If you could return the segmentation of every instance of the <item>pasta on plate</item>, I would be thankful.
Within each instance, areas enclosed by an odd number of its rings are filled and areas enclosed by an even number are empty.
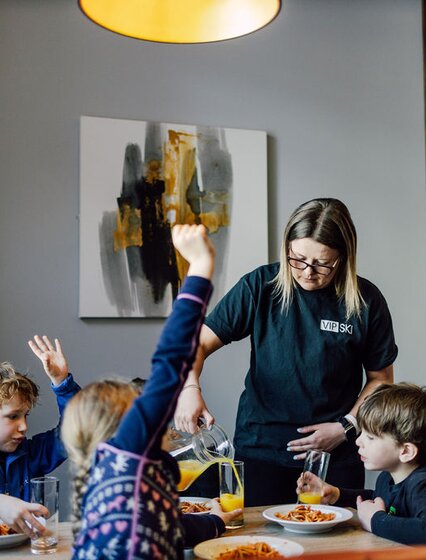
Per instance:
[[[208,504],[208,502],[200,503],[195,503],[187,501],[181,501],[180,504],[180,511],[183,513],[204,513],[209,512],[211,508]]]
[[[285,557],[265,542],[257,542],[257,543],[238,546],[227,551],[220,553],[216,560],[239,560],[246,559],[267,558],[273,560],[283,560]]]
[[[324,513],[320,511],[322,510],[312,508],[311,506],[300,505],[284,514],[278,512],[274,515],[279,519],[288,521],[301,522],[318,522],[331,521],[335,519],[336,515],[333,513]]]
[[[9,534],[14,534],[14,532],[7,524],[1,523],[0,524],[0,536],[11,535]]]

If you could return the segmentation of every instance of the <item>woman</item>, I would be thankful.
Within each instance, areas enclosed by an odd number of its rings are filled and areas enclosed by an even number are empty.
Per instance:
[[[176,428],[193,432],[200,417],[209,425],[215,421],[202,397],[198,379],[205,359],[224,345],[250,336],[251,346],[250,366],[239,403],[234,441],[237,459],[245,461],[245,489],[247,506],[294,502],[296,483],[307,449],[321,449],[332,452],[327,481],[336,486],[364,486],[364,468],[359,459],[355,443],[357,428],[355,417],[361,402],[379,383],[393,383],[393,363],[397,355],[390,314],[385,300],[380,292],[371,282],[356,275],[356,231],[347,207],[337,199],[315,199],[303,204],[294,211],[284,232],[280,263],[262,266],[242,278],[224,297],[206,319],[202,329],[197,360],[181,394],[175,418]]]

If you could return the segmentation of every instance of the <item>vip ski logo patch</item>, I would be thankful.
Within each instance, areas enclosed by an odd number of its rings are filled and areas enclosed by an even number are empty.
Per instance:
[[[353,325],[346,324],[337,322],[336,321],[326,320],[320,320],[320,329],[326,331],[340,333],[352,334],[353,330]]]

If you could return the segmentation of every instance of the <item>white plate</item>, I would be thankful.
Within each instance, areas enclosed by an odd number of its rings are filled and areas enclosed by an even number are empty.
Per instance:
[[[286,514],[300,504],[288,504],[271,507],[267,509],[263,512],[263,516],[267,519],[283,526],[288,531],[298,533],[320,533],[329,531],[335,526],[340,523],[351,519],[353,515],[352,512],[347,509],[328,505],[311,505],[312,509],[317,509],[324,513],[334,513],[335,517],[333,520],[320,522],[302,522],[282,520],[275,516],[276,513]]]
[[[196,504],[210,502],[211,498],[200,497],[182,496],[179,499],[180,502],[187,502]],[[193,514],[198,514],[207,513],[209,512],[197,512]]]
[[[249,536],[242,535],[238,536],[217,538],[199,543],[194,549],[194,554],[199,557],[206,560],[216,560],[221,553],[241,545],[254,544],[258,542],[264,542],[268,544],[285,557],[289,557],[300,556],[304,551],[303,547],[298,543],[284,539],[275,537]]]
[[[0,549],[6,548],[10,548],[18,545],[28,540],[29,538],[28,536],[22,533],[16,533],[18,534],[13,534],[0,536]]]

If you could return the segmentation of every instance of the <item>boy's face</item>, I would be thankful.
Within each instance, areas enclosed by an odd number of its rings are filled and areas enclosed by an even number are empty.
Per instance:
[[[367,470],[383,470],[391,473],[396,472],[401,465],[400,457],[401,447],[389,434],[383,434],[379,436],[373,435],[363,429],[356,441],[357,446],[359,447],[358,452],[363,463]]]
[[[24,402],[19,395],[16,395],[1,407],[0,405],[0,451],[8,453],[14,452],[23,440],[27,431],[27,419],[30,409],[28,403]]]

